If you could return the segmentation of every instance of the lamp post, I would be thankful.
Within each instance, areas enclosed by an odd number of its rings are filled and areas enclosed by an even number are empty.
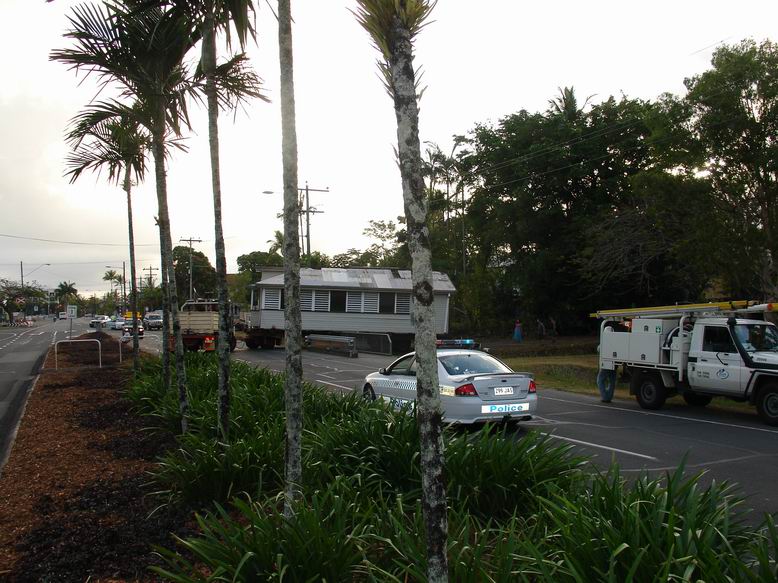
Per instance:
[[[126,311],[126,262],[122,260],[122,302],[121,306],[122,316]],[[105,267],[108,269],[118,269],[118,266],[114,266],[106,265]]]
[[[21,290],[23,299],[25,300],[24,315],[26,321],[27,309],[27,303],[24,291],[25,290],[24,285],[24,274],[23,261],[20,261]],[[30,275],[39,269],[44,266],[50,266],[50,263],[45,263],[38,266],[32,270],[28,272],[28,276]]]
[[[322,189],[310,188],[306,180],[304,188],[298,187],[298,192],[302,195],[304,192],[304,210],[303,207],[303,201],[300,202],[300,214],[306,214],[305,232],[306,250],[306,254],[309,258],[311,254],[310,231],[310,214],[320,214],[324,212],[310,207],[310,203],[309,196],[310,192],[330,192],[329,187]],[[262,194],[274,194],[274,191],[266,190]]]

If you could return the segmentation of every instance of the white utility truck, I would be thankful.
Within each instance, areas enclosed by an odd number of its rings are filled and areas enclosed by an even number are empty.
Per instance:
[[[615,383],[617,366],[623,366],[630,375],[630,391],[644,409],[660,409],[668,397],[679,393],[689,405],[706,406],[715,396],[755,405],[761,418],[769,425],[778,425],[778,327],[765,320],[765,314],[778,310],[778,304],[758,304],[752,301],[734,301],[729,302],[599,311],[591,315],[601,319],[600,334],[598,383]]]
[[[219,306],[217,301],[205,299],[187,300],[181,307],[179,314],[179,319],[182,335],[183,343],[186,350],[211,352],[216,350],[217,340],[219,333]],[[231,328],[229,341],[231,351],[235,350],[236,340]],[[171,334],[169,340],[171,350],[175,350],[175,337]]]

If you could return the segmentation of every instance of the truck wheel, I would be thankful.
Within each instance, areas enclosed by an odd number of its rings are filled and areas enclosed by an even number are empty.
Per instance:
[[[772,426],[778,426],[778,384],[770,384],[763,387],[758,396],[757,403],[757,411],[764,422]]]
[[[231,336],[230,338],[229,347],[230,352],[234,352],[236,348],[237,342],[237,340],[235,336]]]
[[[683,393],[683,397],[685,401],[688,405],[700,407],[705,407],[712,401],[712,397],[688,391]]]
[[[250,337],[248,337],[245,341],[246,344],[248,348],[254,350],[258,348],[259,346],[257,339]]]
[[[661,409],[665,402],[667,396],[665,388],[657,375],[649,373],[641,373],[637,381],[636,394],[637,400],[640,406],[645,409],[654,410]]]
[[[275,339],[272,337],[265,337],[262,341],[261,348],[271,350],[276,347],[275,346]]]

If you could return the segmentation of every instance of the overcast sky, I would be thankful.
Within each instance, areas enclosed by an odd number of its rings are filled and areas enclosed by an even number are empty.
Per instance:
[[[440,0],[417,44],[416,65],[423,67],[426,90],[421,105],[421,139],[451,149],[451,137],[519,110],[542,111],[562,86],[573,86],[581,98],[595,94],[595,103],[612,95],[651,99],[666,91],[683,93],[683,79],[705,70],[717,44],[778,37],[778,2],[763,0],[537,2]],[[109,285],[101,280],[106,265],[119,266],[128,256],[124,192],[94,175],[84,175],[75,186],[62,177],[66,150],[61,136],[68,120],[96,95],[94,83],[82,82],[62,65],[48,62],[49,51],[67,45],[63,37],[72,0],[0,0],[3,81],[0,85],[0,235],[0,277],[19,279],[19,262],[24,261],[25,278],[51,287],[64,280],[73,281],[81,293],[106,292]],[[392,105],[377,76],[375,50],[349,10],[355,2],[340,0],[293,0],[297,118],[300,186],[331,189],[329,193],[311,195],[311,204],[325,213],[312,216],[312,248],[331,255],[368,244],[361,232],[370,219],[393,219],[402,212],[400,180],[393,153],[397,133]],[[235,272],[237,256],[255,250],[266,250],[274,230],[280,230],[281,186],[279,83],[276,23],[264,0],[259,1],[258,44],[248,51],[273,103],[254,102],[242,112],[220,118],[224,221],[229,270]],[[192,236],[204,240],[195,247],[214,259],[212,211],[205,111],[195,109],[187,154],[176,154],[170,162],[168,178],[173,240]],[[134,192],[138,268],[158,265],[158,237],[154,222],[156,208],[153,179]],[[6,235],[82,243],[88,245],[10,238]]]

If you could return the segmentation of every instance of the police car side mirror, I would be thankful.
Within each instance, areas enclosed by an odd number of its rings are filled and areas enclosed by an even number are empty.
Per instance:
[[[379,374],[386,375],[387,373],[387,372],[386,368],[380,368],[378,371]]]

